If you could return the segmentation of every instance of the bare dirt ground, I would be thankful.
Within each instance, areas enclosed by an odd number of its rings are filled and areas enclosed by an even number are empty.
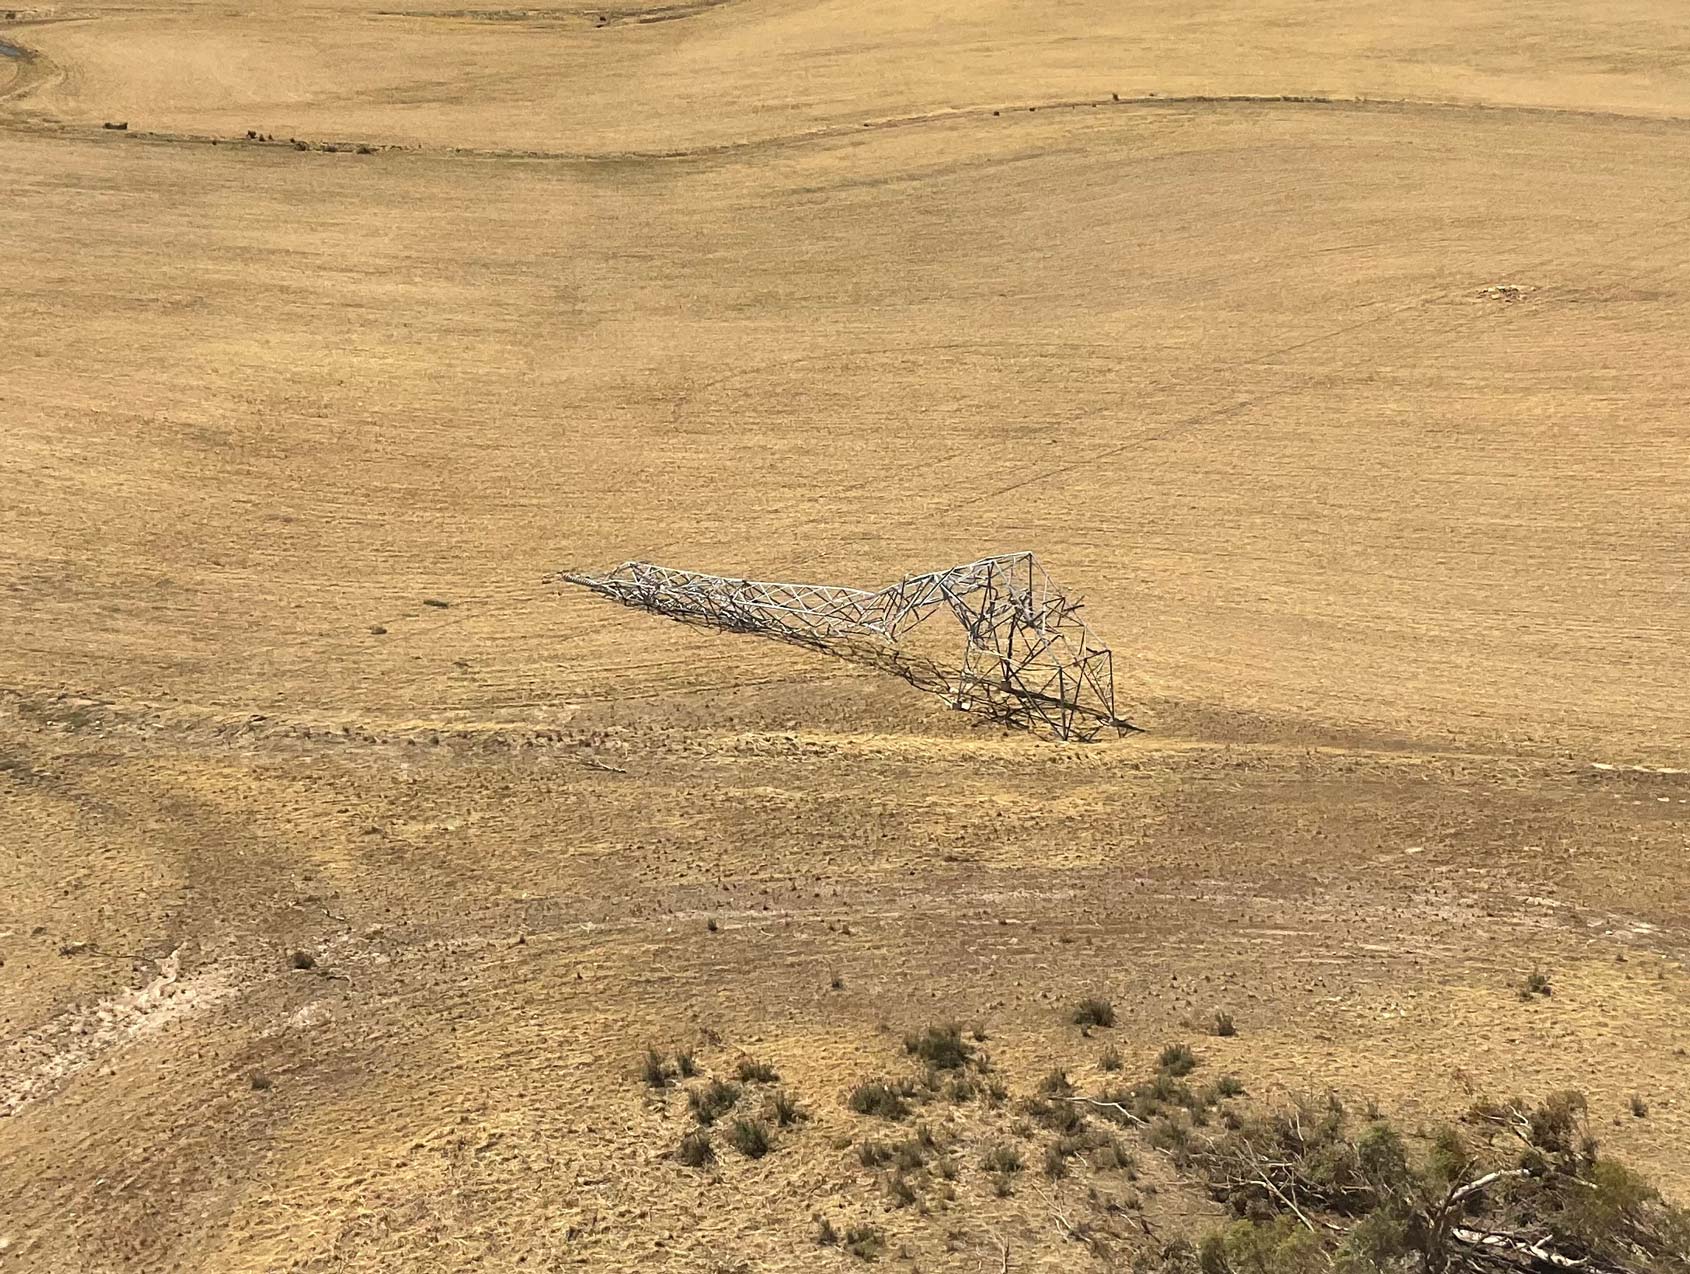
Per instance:
[[[724,2],[660,7],[42,6],[1,13],[0,216],[0,1271],[847,1270],[854,1258],[813,1242],[815,1212],[884,1227],[890,1268],[974,1271],[1008,1238],[1020,1269],[1104,1268],[1052,1219],[1084,1198],[1084,1177],[999,1199],[966,1161],[954,1201],[925,1215],[893,1205],[844,1140],[864,1135],[844,1092],[902,1064],[902,1032],[943,1017],[980,1023],[1012,1092],[1059,1065],[1094,1081],[1100,1043],[1067,1023],[1076,996],[1112,997],[1129,1069],[1178,1038],[1261,1095],[1331,1088],[1415,1123],[1457,1114],[1475,1091],[1586,1090],[1606,1146],[1690,1197],[1690,773],[1690,483],[1690,14],[1659,0],[1592,6]],[[1025,547],[1086,598],[1141,736],[1085,748],[1003,734],[861,669],[746,637],[714,636],[541,583],[546,571],[643,557],[712,571],[861,584]],[[636,1062],[648,1041],[723,1069],[743,1050],[771,1060],[811,1115],[767,1157],[696,1172],[674,1161],[685,1103],[642,1088]],[[1205,1203],[1169,1187],[1143,1213],[1161,1233],[1206,1222]],[[1236,1016],[1237,1037],[1201,1035],[1216,1008]],[[1519,998],[1534,967],[1555,993]]]

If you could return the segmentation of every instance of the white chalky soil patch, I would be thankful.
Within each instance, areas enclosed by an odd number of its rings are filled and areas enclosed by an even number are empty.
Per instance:
[[[13,1042],[0,1059],[0,1117],[11,1116],[32,1102],[51,1096],[75,1076],[131,1043],[231,996],[237,987],[233,972],[226,968],[208,968],[183,978],[179,948],[160,964],[158,974],[142,986],[56,1018]]]

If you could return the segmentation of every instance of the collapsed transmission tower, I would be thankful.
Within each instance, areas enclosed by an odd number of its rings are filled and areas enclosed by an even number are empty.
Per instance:
[[[732,631],[758,633],[881,664],[942,694],[954,706],[1060,739],[1087,741],[1133,728],[1114,713],[1111,653],[1078,617],[1080,602],[1062,595],[1029,551],[995,557],[911,577],[878,591],[836,586],[777,583],[722,577],[630,560],[602,577],[567,573],[563,578],[629,605]],[[908,656],[900,644],[909,631],[943,610],[953,615],[965,633],[959,666],[948,668]]]

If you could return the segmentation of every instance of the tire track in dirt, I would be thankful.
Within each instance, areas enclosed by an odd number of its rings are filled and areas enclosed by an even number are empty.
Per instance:
[[[1318,381],[1306,382],[1258,394],[1228,406],[1202,410],[1168,426],[1138,436],[1083,458],[1044,470],[997,489],[957,499],[950,507],[961,508],[998,499],[1016,490],[1112,458],[1143,444],[1162,441],[1298,391],[1306,391],[1310,384],[1333,384],[1355,364],[1353,359],[1334,368]],[[1200,374],[1236,371],[1326,343],[1455,297],[1446,290],[1439,290],[1394,307],[1379,315],[1365,318],[1249,358],[1200,369]],[[1419,344],[1430,346],[1486,319],[1508,314],[1513,307],[1501,306],[1477,310],[1473,315],[1427,335]],[[1509,271],[1511,277],[1527,277],[1554,268],[1562,258],[1560,254],[1517,265]],[[1689,214],[1651,232],[1668,235],[1661,247],[1683,247],[1682,236],[1670,233],[1690,224]],[[1648,248],[1611,261],[1604,273],[1612,275],[1648,254]],[[1168,382],[1157,389],[1178,389],[1180,382]],[[931,516],[931,507],[923,509],[923,516]]]
[[[8,38],[2,38],[0,42],[0,52],[6,60],[2,65],[11,65],[16,70],[10,83],[0,88],[0,104],[28,93],[47,81],[58,78],[62,74],[54,63],[39,51]],[[9,34],[26,24],[9,24],[3,29]],[[39,22],[26,25],[41,25]]]
[[[1078,459],[1025,475],[1006,485],[983,492],[960,495],[942,507],[953,511],[995,501],[1013,492],[1116,457],[1146,445],[1167,440],[1306,389],[1310,383],[1334,383],[1356,365],[1354,357],[1329,370],[1320,380],[1265,391],[1224,406],[1206,407],[1168,425],[1142,433]],[[1465,298],[1465,293],[1439,289],[1328,330],[1239,359],[1212,362],[1157,383],[1149,393],[1167,393],[1213,377],[1271,363],[1277,359],[1332,342],[1430,307]],[[697,394],[741,378],[813,362],[839,362],[851,358],[912,351],[1006,347],[1026,353],[1027,343],[1008,340],[1001,342],[946,342],[802,356],[737,370],[700,383],[676,399],[669,416],[673,427],[688,402]],[[1288,97],[1152,98],[1131,99],[1133,105],[1185,102],[1222,103],[1313,103],[1332,105],[1443,107],[1462,109],[1459,104],[1393,100]],[[1610,278],[1656,249],[1682,245],[1682,237],[1672,233],[1690,224],[1688,215],[1644,234],[1665,234],[1666,242],[1609,261],[1602,273]],[[1478,307],[1474,312],[1429,333],[1417,345],[1434,345],[1490,318],[1506,315],[1514,306]],[[1508,277],[1532,277],[1556,267],[1564,256],[1556,253],[1509,266]],[[1476,105],[1464,109],[1635,119],[1650,118],[1639,116],[1616,117],[1602,112]],[[879,485],[885,478],[877,473],[839,491],[843,495]],[[790,529],[799,529],[806,515],[801,501],[792,503]],[[905,524],[932,516],[933,504],[905,517]],[[1077,409],[1064,418],[1050,422],[1053,427],[1071,425],[1083,414]],[[954,453],[934,463],[941,471],[964,453]],[[1110,348],[1055,342],[1064,348]],[[675,541],[651,552],[659,552],[683,541]],[[1538,304],[1555,303],[1552,294]]]
[[[427,709],[414,705],[411,719],[377,723],[219,711],[212,707],[0,688],[0,724],[9,719],[29,728],[155,745],[166,740],[192,747],[428,748],[453,747],[496,753],[572,749],[587,757],[608,746],[622,759],[788,757],[869,761],[948,758],[966,764],[996,761],[1024,765],[1029,745],[1023,735],[984,738],[874,735],[847,732],[669,727],[537,726],[530,722],[489,720],[430,720],[416,715]],[[1254,764],[1331,767],[1387,765],[1417,771],[1436,765],[1485,766],[1510,783],[1532,778],[1623,781],[1636,774],[1680,778],[1684,769],[1519,753],[1503,749],[1428,747],[1420,744],[1243,742],[1196,737],[1142,736],[1119,744],[1077,745],[1038,753],[1042,763],[1136,776],[1170,766],[1195,783],[1205,779],[1187,770],[1205,757],[1248,759]],[[791,680],[809,685],[815,678],[807,676]]]

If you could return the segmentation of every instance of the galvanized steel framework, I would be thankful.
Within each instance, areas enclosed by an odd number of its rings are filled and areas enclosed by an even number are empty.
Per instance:
[[[878,591],[836,586],[778,583],[721,577],[630,560],[602,577],[568,573],[564,578],[629,605],[734,631],[753,632],[816,646],[841,655],[866,654],[922,685],[910,662],[900,658],[900,640],[935,613],[948,610],[963,627],[965,638],[959,667],[943,668],[922,659],[930,685],[958,709],[972,711],[1055,738],[1087,741],[1132,728],[1114,712],[1111,654],[1078,617],[1080,602],[1062,595],[1029,551],[993,557],[908,578]]]

